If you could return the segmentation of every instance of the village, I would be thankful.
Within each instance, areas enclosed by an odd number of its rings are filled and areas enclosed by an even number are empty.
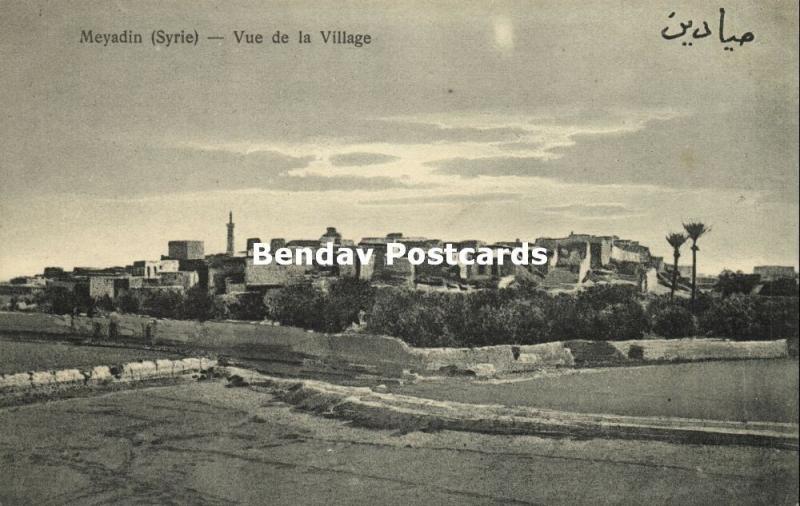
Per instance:
[[[465,292],[509,287],[524,280],[552,293],[568,293],[596,285],[624,285],[633,287],[640,292],[661,295],[670,293],[673,281],[674,266],[662,257],[651,254],[650,248],[636,241],[617,237],[573,233],[561,238],[537,238],[529,244],[547,250],[547,261],[540,265],[503,262],[503,257],[524,243],[519,239],[494,243],[472,240],[450,241],[390,233],[382,237],[366,237],[357,242],[346,238],[334,227],[328,227],[318,239],[291,239],[273,238],[266,242],[272,252],[280,249],[317,251],[333,247],[337,253],[352,258],[352,262],[301,262],[260,264],[253,261],[254,245],[263,243],[259,237],[247,238],[245,250],[236,250],[235,226],[231,212],[227,225],[227,250],[223,253],[206,254],[203,240],[170,240],[167,245],[167,253],[157,259],[137,260],[126,266],[98,267],[75,267],[71,272],[58,267],[46,267],[40,275],[18,277],[0,285],[0,303],[5,308],[30,309],[35,297],[49,287],[86,295],[95,300],[105,298],[116,300],[124,295],[139,296],[160,292],[182,292],[197,287],[228,299],[267,292],[294,284],[308,282],[323,289],[334,279],[349,277],[367,281],[376,286],[398,286],[424,291]],[[488,265],[462,255],[455,265],[412,262],[407,255],[396,260],[387,257],[388,244],[400,244],[408,248],[439,249],[458,252],[486,248],[497,253]],[[754,289],[765,282],[783,279],[796,281],[797,276],[792,266],[756,266],[752,275]],[[691,265],[679,265],[675,278],[676,296],[687,298],[691,295]],[[697,275],[697,286],[700,291],[713,289],[719,278],[713,275]],[[364,248],[375,253],[363,256]]]

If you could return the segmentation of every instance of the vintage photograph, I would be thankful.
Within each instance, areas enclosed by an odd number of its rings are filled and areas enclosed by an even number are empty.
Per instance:
[[[798,5],[796,1],[429,0],[105,1],[0,0],[0,506],[49,504],[334,505],[596,505],[798,505],[798,369],[799,303]]]

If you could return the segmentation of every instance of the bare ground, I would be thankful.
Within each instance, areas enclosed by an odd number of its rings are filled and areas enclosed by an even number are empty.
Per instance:
[[[226,388],[222,382],[203,382],[184,385],[116,392],[100,396],[0,409],[0,504],[122,503],[267,504],[479,504],[502,503],[539,504],[665,503],[688,504],[796,504],[798,495],[797,451],[744,447],[685,445],[638,441],[547,439],[525,436],[498,436],[450,432],[401,434],[353,427],[344,422],[298,413],[266,393],[249,388]]]

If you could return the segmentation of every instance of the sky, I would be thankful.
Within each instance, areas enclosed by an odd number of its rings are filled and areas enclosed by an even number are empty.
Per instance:
[[[750,272],[755,264],[798,265],[798,5],[795,1],[729,2],[527,1],[320,1],[262,2],[0,1],[4,15],[0,21],[0,148],[0,279],[41,272],[43,267],[124,265],[166,254],[169,239],[203,239],[208,253],[225,251],[227,211],[233,211],[238,250],[248,237],[317,238],[331,225],[351,240],[394,232],[445,239],[530,240],[582,232],[639,240],[657,255],[672,256],[664,237],[687,221],[704,221],[713,230],[700,240],[699,272],[716,274],[725,267]],[[708,21],[714,34],[689,46],[661,37],[665,26],[674,34],[685,21]],[[143,34],[143,45],[80,44],[81,30],[108,33],[130,30]],[[155,29],[199,31],[197,46],[153,47],[149,34]],[[320,30],[371,34],[372,44],[359,48],[321,43]],[[290,34],[291,44],[237,45],[234,29],[263,34],[267,42],[276,30]],[[718,39],[719,7],[726,8],[725,34],[753,33],[756,39],[729,52]],[[296,44],[297,30],[312,34],[312,44]]]

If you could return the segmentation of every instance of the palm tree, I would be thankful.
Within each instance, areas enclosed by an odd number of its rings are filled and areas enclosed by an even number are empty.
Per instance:
[[[692,288],[691,303],[692,308],[694,311],[696,298],[696,282],[697,252],[699,249],[697,242],[700,237],[711,230],[711,228],[700,222],[692,222],[683,224],[688,236],[692,241],[692,275],[691,286]]]
[[[666,237],[667,241],[673,249],[674,262],[673,267],[671,288],[670,297],[670,301],[673,301],[675,290],[676,290],[678,270],[678,263],[680,256],[680,248],[685,243],[688,238],[684,233],[669,233]]]

